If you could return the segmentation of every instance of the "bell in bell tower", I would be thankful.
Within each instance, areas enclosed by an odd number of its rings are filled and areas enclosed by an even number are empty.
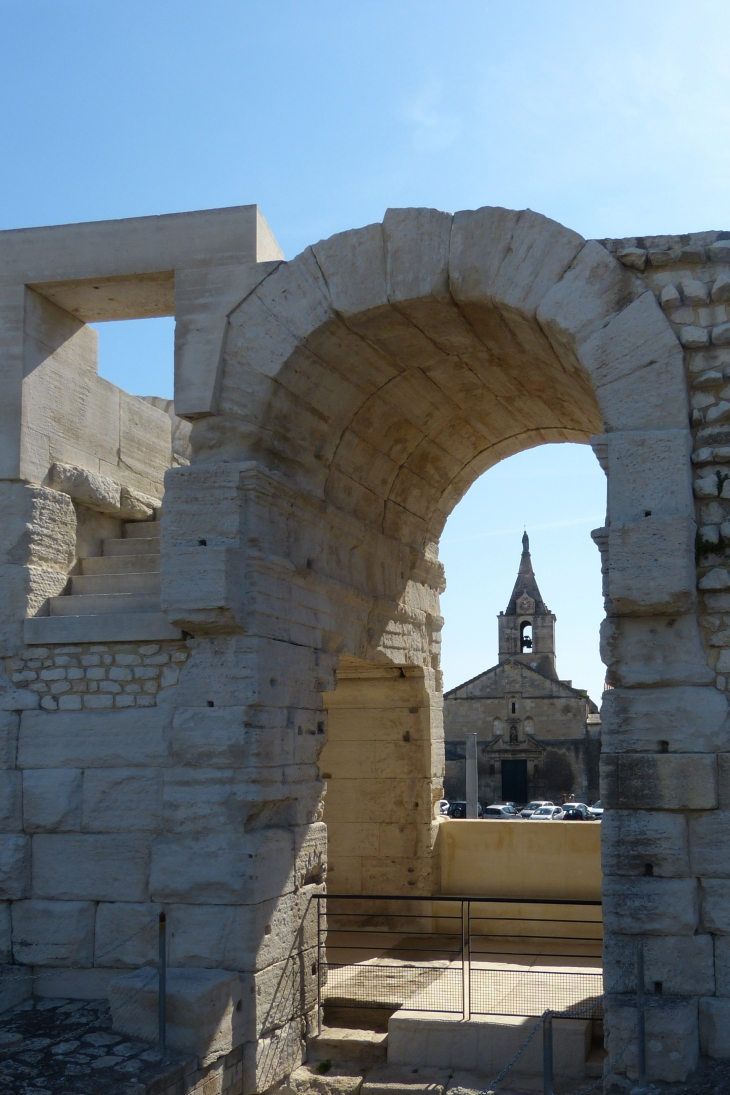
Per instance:
[[[499,642],[499,664],[511,660],[518,660],[538,671],[544,676],[557,679],[555,651],[555,618],[543,601],[534,575],[529,548],[529,539],[526,531],[522,537],[523,549],[516,582],[506,611],[498,616]]]

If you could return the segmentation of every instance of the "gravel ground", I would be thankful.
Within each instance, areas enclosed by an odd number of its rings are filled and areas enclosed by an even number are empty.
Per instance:
[[[183,1059],[169,1056],[162,1062],[158,1050],[147,1043],[131,1041],[111,1031],[111,1016],[106,1001],[76,1001],[40,998],[28,1001],[0,1016],[0,1094],[5,1095],[137,1095],[150,1082]]]

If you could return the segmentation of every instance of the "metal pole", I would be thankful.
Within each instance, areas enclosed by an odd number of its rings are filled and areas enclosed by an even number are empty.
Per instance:
[[[644,962],[643,941],[638,941],[636,951],[636,974],[637,984],[636,988],[637,1004],[637,1039],[638,1061],[638,1085],[632,1089],[632,1095],[642,1095],[647,1091],[646,1072],[645,1008],[644,985]]]
[[[159,915],[158,934],[158,971],[159,975],[158,994],[158,1024],[159,1046],[160,1053],[164,1058],[166,1051],[166,913],[162,911]]]
[[[475,820],[478,816],[478,780],[477,757],[477,733],[467,733],[466,738],[466,817]]]
[[[470,902],[462,900],[461,904],[462,908],[462,1014],[463,1020],[468,1021],[470,1017],[470,923]]]
[[[322,901],[321,897],[317,897],[317,938],[318,942],[317,951],[317,1004],[318,1026],[318,1037],[321,1037],[322,1031],[322,1013],[321,990],[321,974],[322,956],[321,952],[322,948],[321,937],[321,907]]]
[[[554,1095],[553,1090],[553,1037],[552,1012],[546,1011],[543,1016],[543,1089],[544,1095]]]

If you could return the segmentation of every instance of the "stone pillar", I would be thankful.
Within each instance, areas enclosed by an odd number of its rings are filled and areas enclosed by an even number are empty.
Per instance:
[[[286,502],[276,506],[277,481],[257,467],[228,464],[176,469],[167,476],[163,530],[163,606],[195,639],[178,686],[171,691],[170,767],[165,773],[169,806],[165,834],[153,843],[150,897],[170,909],[174,940],[171,964],[219,966],[239,971],[243,982],[243,1007],[234,1027],[233,1044],[243,1044],[247,1091],[264,1091],[301,1062],[307,1021],[317,1001],[316,894],[322,891],[326,867],[326,831],[321,819],[322,784],[316,759],[326,738],[322,691],[333,687],[335,658],[317,647],[311,607],[296,599],[293,564],[287,562]]]
[[[645,955],[645,988],[651,999],[647,1023],[649,1079],[681,1082],[697,1065],[699,1051],[698,998],[714,993],[713,945],[706,914],[700,915],[701,877],[710,866],[718,823],[718,755],[725,747],[727,700],[717,689],[702,646],[696,613],[695,530],[690,478],[690,436],[687,428],[608,433],[608,525],[595,538],[602,549],[607,617],[602,628],[602,652],[612,689],[604,694],[602,725],[601,796],[605,810],[602,828],[605,986],[614,990],[605,1007],[609,1056],[617,1057],[630,1034],[635,1016],[632,994],[635,983],[634,955],[637,941],[643,940]],[[637,1072],[633,1046],[618,1069],[633,1079]]]
[[[328,739],[319,763],[327,786],[324,815],[328,832],[329,854],[328,887],[332,893],[432,894],[440,890],[438,862],[434,849],[437,825],[434,819],[435,805],[441,795],[443,776],[443,740],[441,694],[434,689],[434,672],[417,667],[390,667],[341,658],[336,689],[323,696],[328,715]]]

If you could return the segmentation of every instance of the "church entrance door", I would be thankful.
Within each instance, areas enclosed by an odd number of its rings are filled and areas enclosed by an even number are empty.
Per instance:
[[[528,800],[527,785],[527,760],[516,760],[503,760],[501,765],[502,773],[502,800],[525,804]]]

